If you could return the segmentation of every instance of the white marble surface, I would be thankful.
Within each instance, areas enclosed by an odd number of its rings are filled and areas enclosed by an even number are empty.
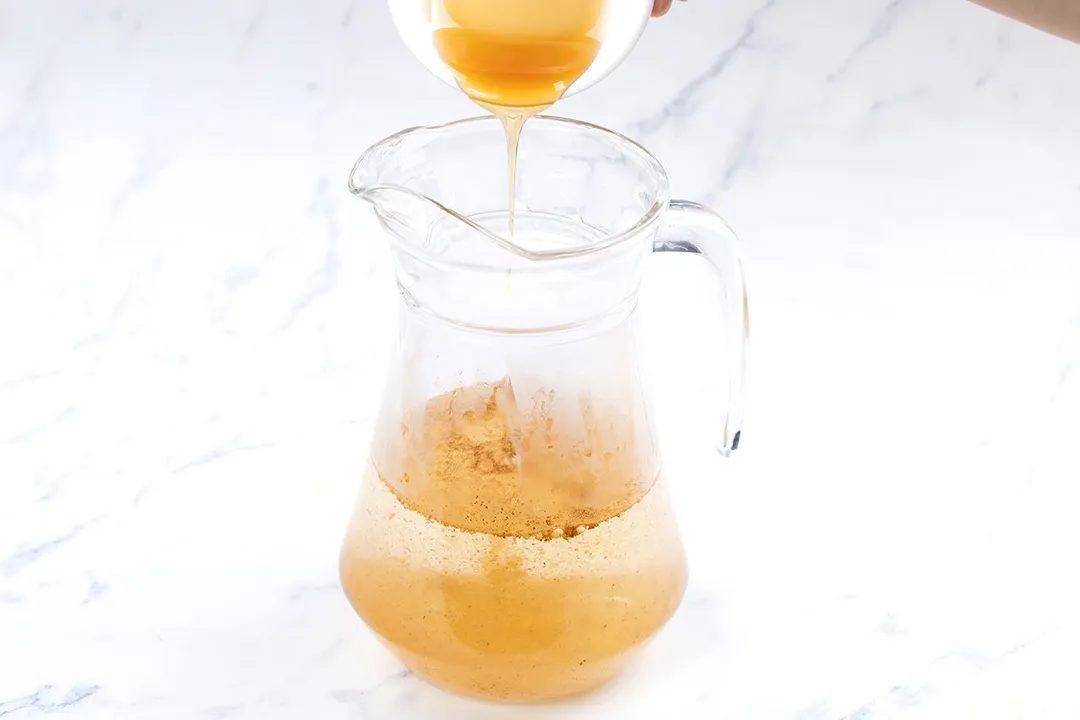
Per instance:
[[[725,465],[701,449],[668,455],[694,575],[684,607],[631,674],[596,697],[552,708],[489,707],[443,695],[401,670],[354,617],[337,586],[336,551],[362,467],[393,316],[387,257],[368,210],[343,190],[348,166],[367,144],[403,127],[474,114],[467,101],[427,76],[400,46],[380,0],[149,0],[0,0],[0,717],[271,719],[276,718],[644,718],[826,720],[1080,718],[1076,496],[1080,457],[1080,49],[956,0],[694,0],[651,26],[635,54],[615,76],[560,110],[632,134],[666,163],[678,195],[713,203],[746,238],[755,314],[752,403],[741,456]],[[657,266],[645,302],[695,318],[676,267]],[[677,423],[693,416],[693,373],[656,390]],[[664,345],[668,361],[696,357],[694,336],[681,332]]]

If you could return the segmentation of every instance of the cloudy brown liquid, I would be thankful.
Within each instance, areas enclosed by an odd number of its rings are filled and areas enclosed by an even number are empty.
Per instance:
[[[393,475],[370,468],[341,553],[343,587],[357,613],[410,668],[434,683],[458,693],[494,699],[524,701],[556,698],[590,690],[615,676],[638,649],[666,623],[680,603],[686,584],[685,559],[669,501],[650,461],[640,459],[628,421],[592,408],[583,433],[564,431],[572,425],[545,411],[543,402],[523,413],[504,405],[517,403],[506,386],[484,384],[435,398],[402,425],[403,454],[387,456]],[[530,417],[519,425],[512,417]]]
[[[506,133],[508,151],[510,234],[513,235],[513,216],[516,198],[517,150],[522,129],[527,119],[550,107],[594,63],[600,48],[600,27],[606,0],[430,0],[428,11],[435,25],[434,42],[439,55],[454,74],[462,90],[473,100],[499,117]]]

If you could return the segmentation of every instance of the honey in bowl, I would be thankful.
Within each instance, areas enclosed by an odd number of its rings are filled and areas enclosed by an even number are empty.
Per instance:
[[[574,82],[582,76],[596,58],[600,49],[605,0],[430,0],[435,46],[444,63],[451,69],[463,91],[476,102],[507,108],[545,108],[556,102]]]

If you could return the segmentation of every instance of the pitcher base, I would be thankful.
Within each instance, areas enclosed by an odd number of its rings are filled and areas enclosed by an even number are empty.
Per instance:
[[[411,670],[419,677],[440,689],[459,695],[476,699],[507,703],[530,703],[560,700],[589,693],[609,683],[622,673],[640,652],[640,648],[635,648],[611,658],[583,661],[575,666],[540,666],[526,660],[507,658],[500,662],[491,662],[469,666],[447,662],[421,655],[401,648],[380,637],[381,641]]]

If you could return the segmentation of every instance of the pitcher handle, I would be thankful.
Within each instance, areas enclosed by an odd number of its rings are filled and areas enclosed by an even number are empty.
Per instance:
[[[723,318],[728,370],[727,376],[729,403],[725,417],[721,445],[718,449],[724,456],[728,456],[739,447],[745,407],[746,363],[749,338],[749,315],[745,281],[739,241],[733,230],[721,216],[708,208],[694,202],[675,200],[670,203],[663,226],[654,242],[653,252],[690,253],[704,258],[711,266],[720,280],[724,296]]]

